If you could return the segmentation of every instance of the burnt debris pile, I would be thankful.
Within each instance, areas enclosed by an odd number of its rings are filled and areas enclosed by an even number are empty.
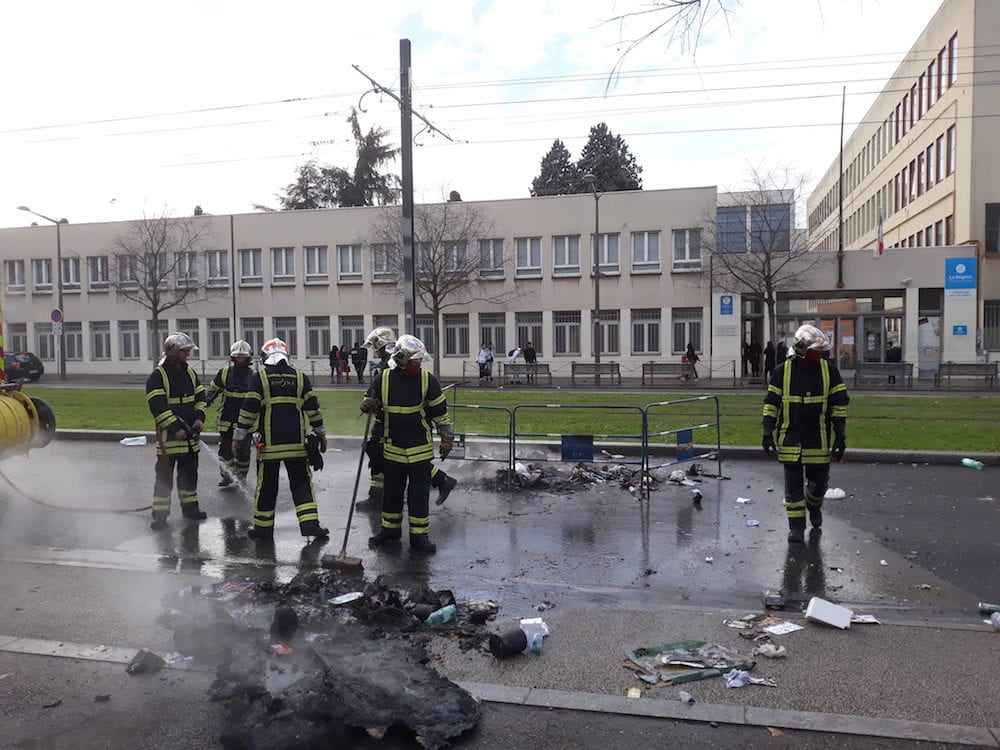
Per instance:
[[[702,481],[699,477],[706,476],[701,465],[696,463],[690,465],[685,469],[677,469],[667,466],[654,468],[644,476],[641,468],[634,464],[590,464],[580,463],[568,468],[554,462],[526,463],[517,462],[513,471],[507,468],[497,470],[494,476],[483,481],[486,489],[496,492],[517,492],[525,490],[537,490],[558,493],[572,493],[597,484],[616,484],[622,489],[634,494],[641,492],[643,485],[650,491],[658,490],[662,483],[689,486],[694,486]]]
[[[341,746],[368,734],[379,738],[389,731],[410,733],[425,748],[440,748],[478,724],[480,706],[465,690],[441,676],[430,664],[427,646],[431,638],[444,637],[458,641],[462,649],[484,648],[488,635],[481,601],[471,606],[456,604],[452,592],[421,587],[406,593],[390,588],[380,577],[372,582],[339,570],[303,572],[287,584],[217,583],[210,592],[189,588],[165,598],[161,624],[173,631],[178,652],[219,662],[210,698],[228,703],[233,715],[220,740],[227,749],[263,750],[276,747],[302,749]]]

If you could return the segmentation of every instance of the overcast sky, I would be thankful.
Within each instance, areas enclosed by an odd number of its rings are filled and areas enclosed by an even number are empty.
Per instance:
[[[642,168],[645,189],[709,185],[732,190],[743,186],[748,164],[789,166],[817,180],[837,153],[841,88],[847,85],[848,134],[941,3],[933,0],[722,0],[734,12],[709,18],[696,47],[656,35],[625,57],[622,76],[605,89],[626,40],[646,31],[661,16],[645,15],[621,28],[607,18],[650,7],[647,0],[413,0],[288,2],[177,0],[170,2],[36,0],[3,4],[0,91],[0,226],[27,225],[33,218],[15,208],[20,205],[76,223],[128,219],[147,213],[189,214],[196,204],[211,213],[250,212],[254,203],[277,204],[273,194],[293,179],[296,166],[311,158],[351,169],[354,153],[345,117],[361,101],[363,127],[382,126],[399,142],[399,111],[391,98],[368,94],[369,84],[351,67],[354,63],[385,86],[397,91],[399,38],[413,41],[414,107],[456,141],[418,134],[414,165],[417,200],[436,200],[454,188],[468,201],[525,197],[553,138],[562,138],[576,159],[592,124],[602,121],[625,138]]]

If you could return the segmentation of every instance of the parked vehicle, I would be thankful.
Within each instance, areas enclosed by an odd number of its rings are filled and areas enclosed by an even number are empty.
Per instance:
[[[21,379],[28,379],[32,381],[37,381],[44,373],[44,366],[41,360],[37,356],[32,353],[26,352],[21,352],[6,356],[7,377],[9,381],[13,381]]]

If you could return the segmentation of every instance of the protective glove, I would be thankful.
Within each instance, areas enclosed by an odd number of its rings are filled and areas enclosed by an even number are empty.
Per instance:
[[[189,437],[187,431],[183,429],[178,429],[174,434],[174,438],[177,440],[185,440]]]
[[[360,408],[363,413],[376,413],[381,407],[380,401],[370,396],[365,396],[362,401]]]
[[[320,453],[326,453],[328,446],[327,437],[325,433],[317,433],[319,440],[319,445]]]
[[[193,423],[192,428],[193,432],[199,434],[203,431],[204,425],[202,420],[198,419]]]
[[[440,457],[442,460],[446,459],[452,450],[454,446],[454,441],[451,439],[447,439],[443,438],[440,443]]]
[[[837,435],[834,440],[832,451],[832,457],[838,462],[842,461],[842,459],[846,450],[846,437],[843,435]]]
[[[762,438],[762,447],[766,455],[770,458],[774,458],[777,453],[776,445],[772,433],[769,432],[764,434]]]

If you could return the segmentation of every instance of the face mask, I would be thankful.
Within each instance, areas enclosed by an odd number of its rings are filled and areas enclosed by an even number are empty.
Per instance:
[[[414,375],[420,372],[421,366],[419,361],[410,360],[406,365],[404,369],[404,373],[408,375]]]

